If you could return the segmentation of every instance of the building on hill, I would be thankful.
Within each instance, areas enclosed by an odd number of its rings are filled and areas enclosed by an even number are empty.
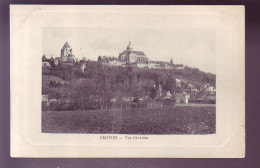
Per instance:
[[[110,63],[108,62],[115,61],[121,61],[117,59],[119,58],[117,58],[112,56],[99,56],[98,59],[98,61],[105,62]]]
[[[179,88],[181,87],[181,80],[179,79],[175,79],[176,83],[176,87]]]
[[[124,62],[132,67],[142,68],[157,69],[184,69],[184,66],[181,64],[173,64],[173,60],[171,58],[170,64],[169,62],[157,61],[150,61],[143,51],[136,51],[132,48],[131,43],[130,41],[129,44],[127,46],[126,50],[125,50],[121,53],[119,53],[118,60],[119,61]]]
[[[42,66],[43,68],[50,67],[51,67],[50,60],[45,57],[47,56],[43,55],[42,58]]]
[[[153,69],[162,68],[160,62],[161,61],[150,61],[148,64],[148,68]]]
[[[61,57],[65,58],[63,59],[68,59],[73,58],[74,60],[74,56],[72,50],[72,49],[68,42],[66,42],[61,50]]]
[[[137,62],[136,65],[136,67],[141,68],[148,68],[148,63],[144,62]]]
[[[101,62],[103,67],[107,67],[105,66],[112,67],[123,67],[125,66],[125,62],[118,59],[118,58],[111,56],[99,56],[98,58],[98,62]]]
[[[175,64],[173,65],[174,69],[184,69],[184,68],[183,64]]]
[[[131,47],[131,43],[130,41],[126,49],[127,50],[125,50],[121,53],[119,54],[118,59],[121,61],[123,61],[127,63],[127,64],[138,63],[146,63],[148,62],[148,58],[147,57],[143,51],[133,51],[135,50]]]
[[[148,61],[147,63],[147,67],[150,69],[182,69],[184,68],[182,64],[178,64],[174,65],[176,64],[171,64],[167,62],[159,61]]]
[[[50,63],[47,61],[42,61],[42,67],[51,67]]]
[[[73,51],[71,47],[67,41],[63,46],[61,50],[61,54],[60,57],[55,58],[59,61],[57,62],[74,62],[75,60],[75,56],[73,55]]]
[[[153,69],[173,69],[173,66],[166,62],[160,61],[149,61],[148,64],[148,68]]]

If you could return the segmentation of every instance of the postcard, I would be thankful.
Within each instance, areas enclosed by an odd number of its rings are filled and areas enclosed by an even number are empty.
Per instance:
[[[245,156],[245,21],[244,6],[136,6],[120,5],[116,6],[60,5],[10,5],[11,69],[11,157],[68,157],[87,158],[91,157],[162,158],[241,158]]]

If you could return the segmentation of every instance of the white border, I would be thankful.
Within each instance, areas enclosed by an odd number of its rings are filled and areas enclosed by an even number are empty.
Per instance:
[[[245,44],[245,25],[244,6],[54,6],[32,5],[11,5],[10,8],[11,63],[10,67],[11,75],[11,156],[14,157],[155,157],[208,158],[234,157],[239,158],[244,157],[245,153],[245,107],[244,103],[245,95],[245,67],[244,62]],[[74,134],[47,134],[41,133],[41,61],[40,56],[42,52],[42,27],[120,27],[129,26],[129,20],[124,18],[131,18],[137,23],[132,26],[140,25],[143,27],[154,27],[162,26],[172,28],[210,28],[216,30],[216,65],[217,87],[217,133],[212,135],[149,135],[149,139],[144,141],[137,140],[127,141],[111,140],[103,141],[99,140],[100,135]],[[155,19],[143,20],[143,14],[149,15]],[[61,18],[63,17],[68,17],[68,22]],[[160,24],[156,24],[156,19],[160,21]],[[175,18],[174,23],[170,20]]]

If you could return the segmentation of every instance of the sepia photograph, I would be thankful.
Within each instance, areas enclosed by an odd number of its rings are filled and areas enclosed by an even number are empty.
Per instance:
[[[164,6],[156,5],[152,6],[146,5],[142,6],[116,5],[107,6],[89,5],[10,5],[10,45],[11,131],[11,157],[92,157],[179,158],[240,158],[245,156],[245,78],[244,74],[245,66],[245,19],[243,6],[178,6],[170,5]]]
[[[42,133],[49,133],[123,134],[214,134],[216,130],[216,86],[215,63],[215,29],[188,29],[150,28],[146,29],[134,28],[65,28],[48,27],[43,29],[42,37],[43,41],[42,64]]]

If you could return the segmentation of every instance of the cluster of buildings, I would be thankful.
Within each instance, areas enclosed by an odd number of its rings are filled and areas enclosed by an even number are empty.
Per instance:
[[[103,66],[118,67],[127,67],[127,66],[139,68],[158,69],[182,69],[184,68],[182,64],[174,64],[169,62],[153,61],[149,60],[145,53],[142,51],[135,51],[132,47],[130,41],[129,43],[124,51],[120,53],[118,57],[104,56],[99,56],[98,61],[102,63]],[[215,102],[216,92],[215,87],[207,84],[202,88],[199,89],[190,84],[189,83],[187,88],[182,87],[182,83],[181,79],[175,79],[176,85],[176,90],[174,94],[169,92],[162,94],[162,86],[155,86],[157,91],[157,98],[166,98],[166,99],[170,98],[174,95],[177,103],[202,102]],[[85,71],[86,65],[84,61],[78,61],[76,57],[73,55],[73,51],[71,47],[67,41],[61,49],[60,57],[53,58],[47,59],[44,55],[42,58],[42,67],[48,67],[57,66],[58,64],[62,64],[73,65],[77,64],[78,67],[80,67],[81,71]],[[133,99],[132,97],[124,97],[125,101],[129,101]],[[43,98],[47,100],[47,97]],[[146,97],[140,99],[146,99]],[[115,101],[114,99],[111,101]]]
[[[197,88],[191,84],[188,84],[188,88],[186,89],[182,89],[182,93],[185,97],[186,95],[186,101],[184,100],[180,100],[181,102],[188,103],[206,103],[215,104],[216,102],[216,87],[209,84],[205,84],[203,87],[199,88]]]
[[[61,54],[60,57],[56,57],[55,60],[52,56],[50,59],[47,59],[45,55],[42,58],[42,67],[51,67],[52,65],[56,65],[56,66],[60,63],[66,63],[71,64],[75,62],[75,56],[73,55],[73,51],[71,47],[67,41],[62,48],[61,50]]]
[[[131,43],[130,41],[129,43],[124,51],[120,53],[118,57],[104,56],[99,56],[98,58],[98,62],[99,60],[102,64],[104,68],[105,66],[112,67],[123,67],[130,66],[136,68],[160,69],[182,69],[185,67],[181,64],[175,64],[168,62],[157,61],[153,61],[149,60],[145,53],[142,51],[136,51],[132,48]],[[72,64],[76,62],[77,62],[77,58],[73,54],[73,50],[69,44],[70,43],[66,42],[61,49],[61,53],[59,57],[48,59],[44,56],[42,60],[42,66],[45,67],[50,67],[54,62],[54,65],[63,64]],[[81,65],[83,69],[85,65]]]
[[[45,55],[42,58],[42,67],[48,67],[57,66],[58,64],[75,65],[76,62],[78,66],[79,66],[82,71],[84,71],[86,67],[86,64],[82,62],[80,63],[79,64],[78,60],[73,53],[73,51],[71,47],[68,42],[66,42],[61,49],[61,52],[60,57],[56,57],[55,60],[52,56],[50,59],[47,59]]]
[[[182,69],[185,67],[181,64],[172,64],[168,62],[157,61],[153,61],[149,60],[145,53],[142,51],[136,51],[132,48],[131,43],[130,41],[129,43],[124,51],[120,53],[118,57],[101,56],[100,55],[98,60],[101,61],[104,66],[124,67],[129,66],[136,68],[140,68],[159,69]]]
[[[205,84],[204,87],[198,88],[197,88],[192,84],[187,84],[187,87],[182,86],[182,80],[176,78],[175,81],[175,90],[172,94],[169,90],[165,93],[163,93],[162,86],[160,85],[156,86],[155,84],[154,87],[156,90],[156,98],[163,99],[170,99],[174,97],[176,103],[178,104],[199,103],[206,103],[215,104],[216,102],[216,87],[209,84]]]
[[[185,67],[181,64],[175,64],[168,62],[157,61],[153,61],[149,60],[145,53],[142,51],[136,51],[132,48],[131,43],[130,41],[129,43],[124,51],[120,53],[118,57],[104,56],[100,56],[98,57],[98,61],[100,61],[104,67],[108,66],[109,67],[124,67],[129,66],[135,68],[139,68],[158,69],[182,69]],[[68,42],[66,42],[61,49],[61,53],[59,57],[48,59],[44,56],[43,55],[42,62],[42,66],[45,67],[51,67],[52,65],[65,64],[72,65],[78,61],[74,54],[73,55],[73,50]],[[86,66],[85,64],[81,62],[81,68],[84,72],[84,70]]]

